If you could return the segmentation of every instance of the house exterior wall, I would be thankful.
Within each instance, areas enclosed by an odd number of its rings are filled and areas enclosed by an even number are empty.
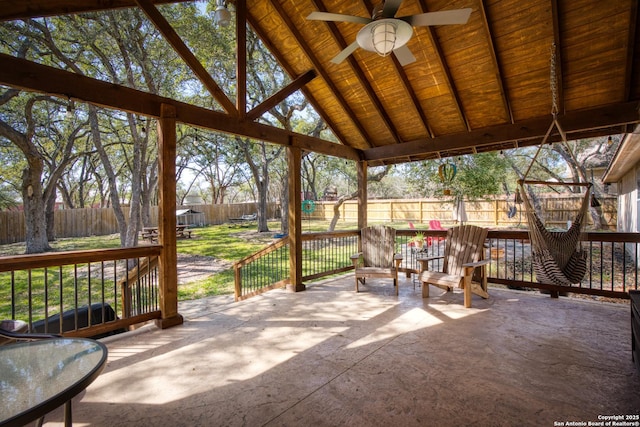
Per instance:
[[[638,232],[638,180],[640,169],[636,166],[626,173],[618,183],[618,205],[617,228],[618,232]]]
[[[618,183],[618,203],[617,230],[620,232],[637,232],[640,228],[638,222],[638,214],[640,202],[639,196],[640,178],[640,165],[636,165],[627,172]],[[640,259],[637,257],[640,252],[640,247],[636,244],[627,243],[625,246],[625,251],[630,258],[636,260],[636,264],[640,267]]]

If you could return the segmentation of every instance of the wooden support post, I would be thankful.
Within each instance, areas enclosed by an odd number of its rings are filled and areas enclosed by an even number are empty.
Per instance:
[[[159,182],[158,180],[159,196],[158,225],[159,235],[159,242],[162,246],[159,262],[160,309],[162,313],[162,318],[156,320],[156,325],[162,329],[178,325],[183,323],[183,317],[178,313],[177,294],[177,259],[176,236],[176,136],[176,108],[168,104],[161,104],[161,117],[158,122]]]
[[[358,228],[361,229],[367,227],[368,218],[367,217],[367,202],[368,204],[367,195],[367,161],[358,161],[357,164],[357,176],[358,194],[357,198],[358,204]]]
[[[287,285],[287,290],[293,292],[303,291],[307,288],[302,282],[302,258],[301,201],[301,148],[288,145],[287,149],[288,171],[289,203],[288,211],[289,231],[290,280],[290,284]]]

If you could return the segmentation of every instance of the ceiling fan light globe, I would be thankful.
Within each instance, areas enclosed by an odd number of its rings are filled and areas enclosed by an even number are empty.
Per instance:
[[[396,42],[396,25],[391,22],[381,22],[373,26],[371,32],[373,47],[378,54],[382,56],[386,56],[394,50]]]
[[[374,21],[364,26],[358,33],[356,39],[359,46],[365,50],[377,53],[382,56],[386,56],[394,50],[404,46],[412,36],[413,30],[412,26],[402,20],[391,18],[387,18]],[[390,37],[392,31],[394,37]]]

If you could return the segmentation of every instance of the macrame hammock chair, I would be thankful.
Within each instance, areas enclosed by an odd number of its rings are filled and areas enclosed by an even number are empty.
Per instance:
[[[566,136],[557,119],[557,92],[555,76],[555,44],[553,44],[551,59],[551,81],[553,100],[552,114],[553,120],[523,178],[518,181],[518,189],[516,199],[523,199],[532,248],[532,262],[537,281],[543,283],[564,286],[568,286],[579,283],[583,278],[587,269],[587,252],[583,251],[580,242],[586,223],[586,217],[590,199],[591,183],[577,182],[554,182],[531,180],[526,179],[542,148],[551,134],[552,130],[556,127],[563,141],[566,141]],[[549,231],[543,222],[538,216],[524,188],[524,184],[531,185],[544,185],[581,186],[587,188],[579,211],[566,232],[559,232]]]

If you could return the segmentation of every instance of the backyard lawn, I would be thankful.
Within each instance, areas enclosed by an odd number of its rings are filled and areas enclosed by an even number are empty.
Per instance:
[[[257,233],[255,224],[246,226],[225,224],[208,226],[194,229],[192,239],[177,239],[179,283],[178,294],[179,300],[191,300],[216,295],[234,294],[234,280],[233,263],[255,252],[276,240],[274,236],[279,232],[279,222],[268,222],[271,232]],[[120,247],[120,241],[117,234],[75,238],[60,238],[50,243],[54,251],[65,251],[116,248]],[[8,286],[0,289],[0,315],[10,317],[10,290]],[[20,255],[24,253],[24,242],[0,246],[0,256]],[[327,231],[328,221],[303,221],[303,232]],[[16,294],[27,293],[27,276],[18,272],[14,275]],[[352,223],[339,222],[338,229],[353,229],[357,226]],[[1,283],[10,283],[9,273],[0,273]],[[190,275],[188,270],[197,265],[198,274]],[[33,270],[32,274],[39,276],[42,272]],[[57,298],[54,294],[48,298]],[[141,245],[146,243],[141,240]]]

